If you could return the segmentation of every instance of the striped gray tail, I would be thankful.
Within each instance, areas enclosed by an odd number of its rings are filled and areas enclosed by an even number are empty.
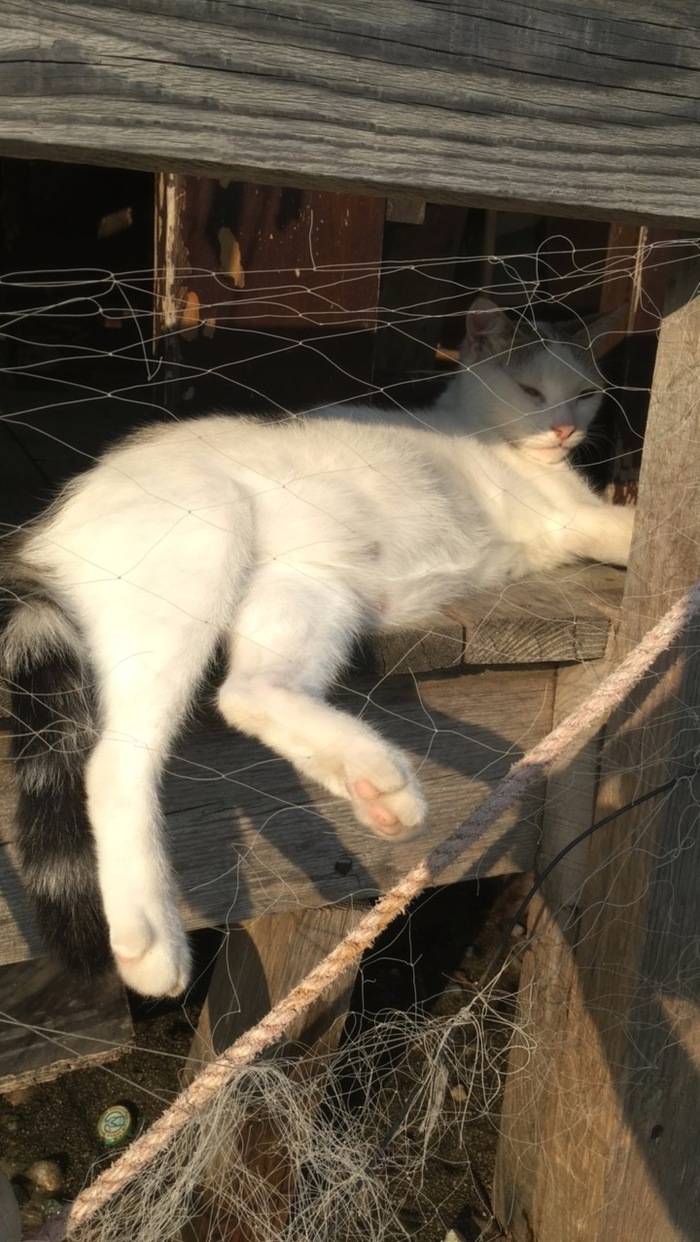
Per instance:
[[[85,765],[94,744],[97,717],[94,676],[85,655],[81,632],[43,576],[17,560],[6,562],[0,579],[0,614],[2,665],[10,690],[13,717],[12,746],[16,782],[19,790],[18,843],[23,880],[34,905],[45,943],[73,973],[88,981],[111,962],[108,932],[99,890],[93,837],[87,815],[84,782]]]

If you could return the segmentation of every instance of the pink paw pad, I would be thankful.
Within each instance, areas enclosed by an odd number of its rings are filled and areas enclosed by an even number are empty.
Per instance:
[[[375,823],[385,829],[390,829],[398,825],[398,817],[385,806],[379,804],[374,807],[368,807],[368,812]],[[368,780],[362,779],[354,783],[355,793],[366,802],[370,802],[381,797],[381,791]]]

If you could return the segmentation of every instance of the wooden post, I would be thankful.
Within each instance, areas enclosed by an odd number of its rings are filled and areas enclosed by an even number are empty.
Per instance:
[[[281,914],[265,916],[230,929],[218,960],[187,1065],[186,1077],[190,1079],[202,1063],[219,1054],[280,1001],[348,932],[364,910],[344,904],[316,909],[297,908]],[[290,1213],[295,1187],[295,1172],[284,1156],[284,1144],[279,1128],[285,1122],[262,1109],[247,1120],[240,1151],[233,1153],[222,1150],[211,1165],[212,1183],[201,1190],[198,1212],[182,1242],[261,1242],[249,1220],[250,1196],[254,1197],[256,1213],[265,1212],[271,1228],[281,1231]],[[355,981],[355,971],[350,971],[286,1031],[284,1046],[275,1049],[273,1054],[293,1058],[293,1077],[308,1079],[317,1074],[324,1055],[337,1048]],[[216,1190],[226,1183],[225,1202]],[[252,1183],[241,1176],[241,1160]]]
[[[530,914],[532,944],[523,964],[519,1015],[529,1037],[513,1053],[506,1091],[495,1187],[496,1210],[516,1242],[636,1242],[641,1236],[659,1242],[685,1242],[700,1235],[697,1120],[700,1109],[700,990],[696,958],[700,932],[700,848],[697,780],[687,779],[660,798],[625,813],[589,840],[583,881],[568,864],[554,872]],[[688,263],[668,292],[657,358],[642,469],[634,549],[625,587],[618,653],[626,652],[700,574],[700,447],[697,434],[697,377],[700,360],[700,300],[690,301],[698,284],[698,265]],[[677,774],[698,769],[700,676],[697,624],[655,667],[616,714],[606,730],[594,817],[599,818]]]

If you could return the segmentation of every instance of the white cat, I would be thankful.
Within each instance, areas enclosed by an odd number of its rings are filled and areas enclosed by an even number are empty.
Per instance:
[[[163,836],[157,793],[163,762],[211,657],[222,640],[229,645],[229,670],[217,696],[225,721],[267,744],[301,773],[352,804],[355,815],[369,830],[398,842],[420,831],[427,813],[409,758],[371,728],[323,701],[361,632],[424,622],[446,605],[474,591],[581,558],[625,564],[631,540],[632,512],[604,504],[569,466],[566,454],[583,439],[602,398],[600,378],[586,329],[577,340],[548,329],[544,341],[481,297],[470,312],[463,368],[433,408],[402,419],[363,406],[274,423],[221,415],[151,427],[130,437],[69,486],[52,509],[21,535],[4,564],[6,619],[4,654],[18,724],[15,745],[23,871],[46,937],[72,966],[88,972],[103,966],[111,950],[123,981],[145,995],[179,994],[189,981],[190,958]]]

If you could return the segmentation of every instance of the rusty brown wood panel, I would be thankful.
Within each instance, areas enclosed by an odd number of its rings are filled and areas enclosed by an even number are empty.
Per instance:
[[[166,363],[162,402],[179,413],[216,409],[286,413],[371,394],[384,224],[384,202],[381,198],[235,182],[230,178],[196,178],[167,173],[156,178],[156,348]]]

